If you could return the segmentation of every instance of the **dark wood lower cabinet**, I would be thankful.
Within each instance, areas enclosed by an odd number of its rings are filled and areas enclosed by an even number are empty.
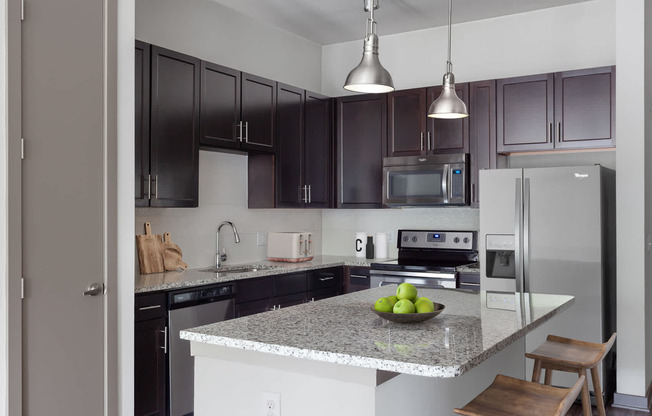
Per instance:
[[[344,289],[345,293],[350,293],[362,290],[369,289],[370,287],[369,267],[345,267],[345,278]]]
[[[134,375],[135,391],[134,416],[167,416],[166,385],[167,354],[165,348],[166,318],[158,318],[135,323],[135,338]]]

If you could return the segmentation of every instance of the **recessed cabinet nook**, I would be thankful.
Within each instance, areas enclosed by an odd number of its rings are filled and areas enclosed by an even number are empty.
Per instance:
[[[468,192],[472,207],[479,207],[478,170],[497,168],[497,155],[523,152],[615,148],[615,70],[613,66],[456,84],[456,93],[467,105],[470,117],[453,120],[426,118],[428,106],[441,93],[441,85],[397,91],[385,94],[364,94],[332,98],[138,41],[136,45],[136,175],[135,192],[136,206],[165,207],[198,207],[198,151],[202,150],[246,152],[248,156],[248,202],[250,208],[382,208],[382,157],[459,153],[469,153],[470,169]]]

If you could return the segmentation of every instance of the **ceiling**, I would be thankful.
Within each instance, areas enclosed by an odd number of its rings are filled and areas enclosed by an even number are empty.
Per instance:
[[[364,12],[364,0],[212,0],[248,16],[272,25],[321,45],[326,45],[356,40],[364,37],[365,23],[368,13]],[[375,13],[379,35],[386,35],[446,25],[448,16],[448,0],[379,0],[380,7]],[[583,2],[589,0],[456,0],[453,4],[453,23],[466,22]]]

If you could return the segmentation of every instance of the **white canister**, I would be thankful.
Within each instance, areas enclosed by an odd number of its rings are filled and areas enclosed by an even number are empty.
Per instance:
[[[366,232],[356,232],[355,237],[355,257],[360,257],[364,258],[366,255],[365,246],[366,242],[367,234]]]
[[[375,233],[375,257],[378,259],[384,259],[388,257],[388,238],[387,233]]]

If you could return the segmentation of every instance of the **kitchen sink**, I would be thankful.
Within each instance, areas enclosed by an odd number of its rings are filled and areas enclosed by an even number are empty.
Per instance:
[[[278,266],[258,265],[252,265],[250,266],[230,266],[220,268],[212,267],[207,268],[203,269],[199,269],[200,272],[219,273],[229,274],[244,273],[253,272],[278,268]]]

